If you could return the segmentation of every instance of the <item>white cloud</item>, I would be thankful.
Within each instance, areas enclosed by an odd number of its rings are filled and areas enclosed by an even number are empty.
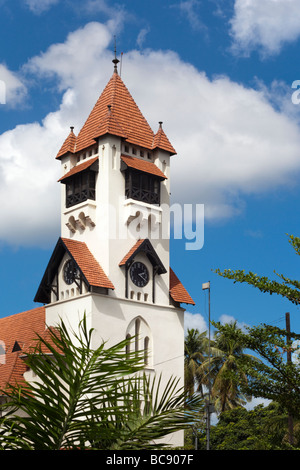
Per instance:
[[[150,31],[150,28],[148,27],[141,29],[138,35],[137,40],[136,42],[138,47],[141,48],[143,45],[145,41],[147,35]]]
[[[1,87],[0,104],[4,104],[10,107],[14,107],[22,102],[26,96],[27,92],[26,86],[20,79],[15,72],[10,71],[4,64],[0,64],[0,77]]]
[[[2,207],[2,222],[0,226],[0,239],[15,245],[39,245],[44,246],[58,236],[60,220],[60,189],[57,181],[60,175],[59,163],[55,161],[55,156],[66,137],[72,124],[79,129],[101,91],[99,81],[104,81],[109,75],[110,60],[105,56],[110,37],[109,27],[93,23],[69,35],[64,44],[53,45],[46,53],[32,59],[24,67],[24,72],[37,76],[57,77],[59,90],[64,92],[59,109],[46,115],[42,123],[32,123],[21,125],[0,135],[0,199],[7,202]],[[96,74],[94,65],[101,57],[104,64],[98,66]],[[78,68],[78,60],[83,66]],[[85,46],[90,53],[86,54]]]
[[[235,0],[234,11],[234,16],[231,22],[231,31],[234,42],[234,50],[243,53],[247,55],[255,49],[260,49],[263,54],[271,55],[278,54],[285,43],[292,42],[300,38],[300,17],[299,0]]]
[[[252,397],[251,401],[246,404],[245,407],[248,410],[252,410],[257,406],[262,405],[265,407],[266,407],[273,401],[271,400],[262,398]]]
[[[123,55],[122,78],[154,131],[158,128],[158,121],[164,121],[163,127],[179,155],[172,157],[172,202],[205,204],[206,219],[218,219],[232,216],[243,210],[246,194],[257,193],[286,184],[296,178],[300,167],[299,151],[300,145],[300,132],[296,121],[282,111],[274,108],[266,91],[247,88],[224,77],[209,78],[171,52],[146,50],[129,52]],[[75,133],[79,130],[113,72],[113,39],[115,23],[110,22],[105,25],[93,22],[67,36],[64,43],[54,44],[41,55],[31,58],[22,71],[35,80],[53,79],[62,95],[62,102],[58,109],[50,110],[41,124],[31,123],[16,127],[0,136],[0,171],[1,183],[0,196],[10,201],[4,215],[5,224],[0,224],[0,239],[22,244],[36,243],[57,233],[59,215],[57,175],[60,171],[55,156],[68,133],[70,125],[75,126]]]
[[[71,88],[80,92],[85,88],[87,93],[90,89],[95,93],[97,85],[108,75],[111,68],[111,60],[112,52],[108,52],[107,48],[112,38],[112,34],[113,24],[104,25],[94,22],[92,22],[68,35],[64,43],[54,44],[45,52],[30,59],[24,67],[25,72],[33,74],[38,77],[42,77],[57,78],[59,90],[62,91]]]
[[[89,13],[95,14],[100,12],[105,14],[112,18],[116,19],[116,17],[120,15],[123,17],[124,12],[123,8],[125,8],[120,4],[114,4],[113,6],[112,2],[108,2],[105,0],[85,0],[85,1],[80,4],[82,5],[79,5],[80,10]],[[126,15],[129,16],[128,12]]]
[[[275,110],[262,90],[255,90],[234,82],[227,77],[216,77],[211,80],[190,65],[182,62],[178,56],[171,52],[157,52],[151,51],[141,54],[135,50],[125,55],[123,61],[124,79],[154,129],[157,129],[157,121],[162,120],[164,129],[177,151],[178,156],[172,157],[172,202],[193,203],[204,203],[206,220],[232,216],[243,211],[245,195],[259,193],[290,182],[295,171],[300,169],[299,149],[300,141],[299,127],[295,121],[282,112]],[[156,70],[160,70],[159,75],[152,72]]]
[[[33,13],[37,14],[41,14],[42,12],[46,11],[54,5],[58,3],[61,0],[25,0],[25,3]]]
[[[219,319],[219,322],[224,325],[227,324],[234,323],[236,322],[237,327],[243,330],[248,326],[244,323],[238,322],[233,316],[226,314],[222,314]]]
[[[186,334],[188,329],[197,329],[201,333],[208,330],[208,327],[206,322],[204,318],[201,314],[197,313],[194,314],[186,311],[184,315],[184,326],[185,334]]]
[[[201,3],[199,0],[181,0],[178,5],[173,5],[177,8],[179,8],[180,12],[186,17],[192,29],[197,30],[203,29],[207,28],[205,26],[200,19],[199,12],[196,10],[200,7]]]
[[[234,323],[236,321],[234,317],[230,315],[226,314],[222,314],[224,315],[221,315],[219,320],[221,324],[225,325],[223,324]]]
[[[37,123],[18,126],[14,129],[5,133],[0,136],[0,198],[3,202],[1,211],[2,221],[0,231],[0,238],[13,245],[33,245],[46,246],[53,237],[54,232],[58,233],[59,223],[58,211],[60,206],[57,191],[53,191],[55,182],[58,178],[57,168],[51,164],[51,159],[56,152],[56,136],[63,136],[53,119],[49,115],[41,126]]]

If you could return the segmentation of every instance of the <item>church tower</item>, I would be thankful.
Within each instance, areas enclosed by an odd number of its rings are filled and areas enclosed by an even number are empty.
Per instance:
[[[172,158],[176,153],[159,122],[157,132],[153,132],[118,73],[116,59],[114,72],[78,134],[72,128],[56,157],[61,166],[61,236],[56,245],[34,300],[45,305],[47,325],[56,325],[61,317],[72,328],[77,328],[79,319],[86,313],[90,327],[94,328],[94,342],[96,347],[104,340],[110,345],[136,335],[135,343],[131,347],[145,350],[145,368],[150,372],[162,372],[166,380],[172,375],[183,378],[184,350],[184,310],[181,304],[194,304],[192,299],[170,267],[169,231],[170,217],[170,166]]]

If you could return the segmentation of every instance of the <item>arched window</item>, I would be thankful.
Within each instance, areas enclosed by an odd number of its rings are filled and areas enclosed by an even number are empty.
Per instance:
[[[140,318],[137,318],[135,321],[135,350],[136,352],[139,351],[139,342],[140,328],[141,322]]]
[[[147,335],[144,339],[144,363],[146,367],[149,363],[149,342],[150,340],[148,336]]]
[[[126,344],[126,357],[129,358],[131,349],[131,336],[129,333],[126,335],[126,339],[128,342]]]
[[[132,319],[128,326],[125,337],[128,339],[132,338],[130,345],[126,345],[126,352],[129,356],[130,348],[131,344],[136,352],[140,351],[143,352],[142,358],[143,358],[145,366],[150,367],[152,362],[153,350],[153,344],[151,331],[149,326],[145,320],[139,316]]]

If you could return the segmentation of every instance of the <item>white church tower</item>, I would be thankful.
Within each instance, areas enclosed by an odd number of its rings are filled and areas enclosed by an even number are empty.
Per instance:
[[[61,163],[61,235],[54,250],[34,300],[45,305],[47,325],[56,325],[61,318],[73,328],[77,328],[79,319],[86,313],[90,325],[95,331],[94,336],[95,348],[104,340],[110,346],[128,337],[138,335],[133,347],[145,350],[145,368],[150,372],[162,373],[166,380],[172,375],[183,378],[184,360],[184,310],[180,304],[195,304],[170,267],[169,234],[170,182],[170,165],[172,156],[176,153],[160,124],[156,134],[152,130],[117,72],[116,58],[114,72],[79,133],[75,135],[73,127],[56,157]]]

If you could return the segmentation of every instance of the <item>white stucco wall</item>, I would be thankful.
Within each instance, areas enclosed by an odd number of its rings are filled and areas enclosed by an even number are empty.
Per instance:
[[[180,386],[183,386],[184,354],[184,309],[163,305],[153,304],[112,297],[105,295],[88,293],[80,296],[61,301],[55,302],[46,306],[46,321],[48,325],[57,325],[61,318],[71,329],[77,331],[78,323],[85,313],[87,317],[89,327],[94,329],[92,347],[97,348],[104,340],[108,347],[112,346],[125,339],[127,334],[135,332],[133,327],[136,317],[142,320],[142,326],[140,332],[139,348],[143,349],[143,341],[145,333],[150,338],[149,345],[149,363],[144,369],[151,374],[162,374],[161,389],[162,391],[171,376],[180,378]],[[178,446],[183,445],[183,432],[167,437],[169,445]]]
[[[92,154],[85,153],[85,160],[99,156],[99,171],[96,178],[96,201],[89,200],[69,208],[65,208],[65,185],[61,183],[61,236],[85,242],[115,287],[105,295],[85,292],[80,295],[72,287],[64,284],[62,271],[67,255],[62,260],[58,273],[60,300],[46,306],[46,325],[55,325],[62,319],[70,328],[76,331],[80,320],[85,312],[88,320],[88,326],[94,328],[93,345],[96,349],[104,340],[109,347],[123,340],[134,331],[135,319],[139,318],[141,322],[140,345],[143,350],[143,337],[149,337],[149,362],[146,368],[149,374],[162,374],[162,388],[171,376],[179,377],[183,387],[184,355],[184,309],[175,307],[170,304],[169,286],[169,269],[170,257],[169,248],[170,160],[169,153],[159,150],[152,151],[150,160],[145,152],[144,158],[139,157],[139,147],[135,146],[136,153],[132,152],[133,146],[129,144],[127,154],[154,163],[167,177],[161,184],[161,205],[157,206],[125,198],[125,179],[121,167],[121,155],[126,153],[120,138],[108,135],[100,138]],[[148,284],[142,289],[137,288],[128,277],[128,299],[126,296],[125,268],[118,265],[133,246],[139,238],[149,238],[167,273],[155,276],[155,303],[152,302],[152,266],[145,254],[141,253],[136,257],[147,266],[150,276]],[[61,159],[62,177],[76,164],[80,164],[75,157],[66,156]],[[170,445],[182,446],[183,433],[177,433],[167,439]],[[156,231],[147,234],[143,229],[148,226],[149,214],[155,222]],[[81,219],[86,221],[85,227],[80,223]]]

